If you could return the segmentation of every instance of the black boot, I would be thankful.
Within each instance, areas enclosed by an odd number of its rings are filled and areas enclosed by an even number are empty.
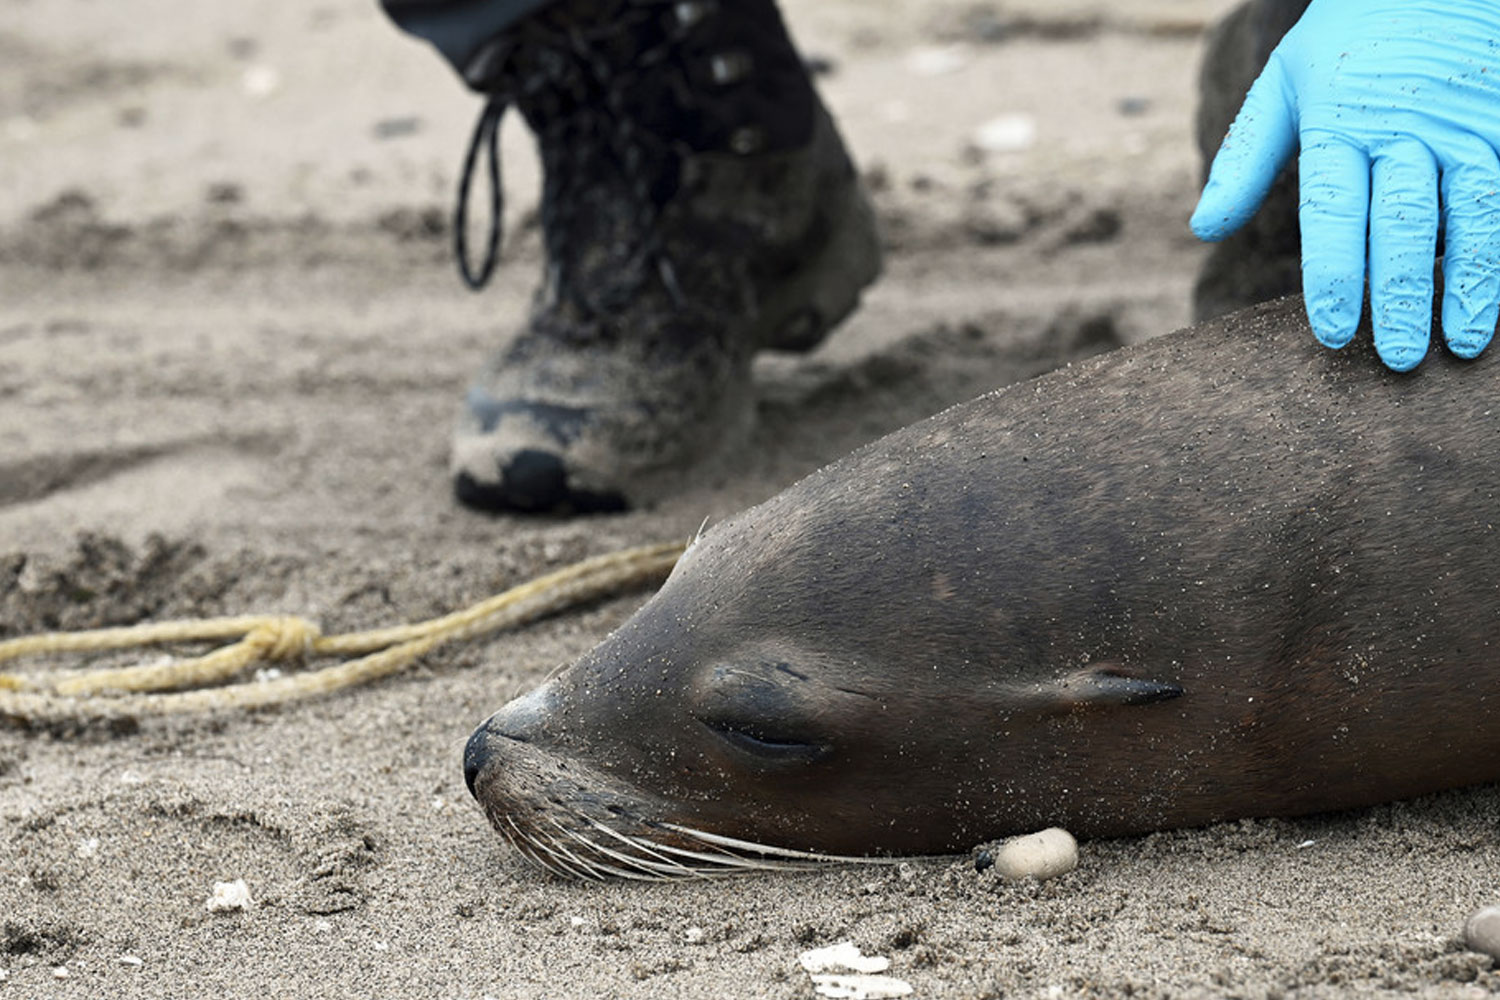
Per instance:
[[[1240,231],[1212,247],[1199,273],[1194,290],[1194,313],[1196,321],[1205,321],[1257,303],[1301,291],[1300,229],[1298,222],[1298,176],[1295,159],[1277,179],[1260,210]],[[1197,136],[1205,176],[1250,86],[1266,64],[1272,50],[1305,10],[1309,0],[1249,0],[1225,16],[1209,33],[1200,78],[1200,101],[1197,117]]]
[[[873,218],[850,162],[771,0],[559,0],[507,29],[472,60],[464,73],[471,86],[493,95],[480,123],[465,171],[464,192],[479,153],[494,153],[499,117],[513,103],[537,136],[545,177],[541,213],[547,264],[528,322],[489,365],[471,391],[454,443],[452,466],[457,496],[468,505],[495,510],[576,511],[618,510],[665,492],[684,473],[741,440],[753,414],[749,380],[751,356],[761,349],[808,350],[856,306],[861,291],[880,270]],[[465,275],[477,286],[492,268],[497,232],[475,274],[463,246],[464,195],[460,199],[459,247]]]

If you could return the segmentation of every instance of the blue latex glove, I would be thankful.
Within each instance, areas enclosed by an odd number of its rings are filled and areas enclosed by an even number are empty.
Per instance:
[[[1339,349],[1352,339],[1360,316],[1367,256],[1377,351],[1390,369],[1414,369],[1426,352],[1430,336],[1433,268],[1440,201],[1445,230],[1443,330],[1451,351],[1467,359],[1478,355],[1490,341],[1500,309],[1500,26],[1500,0],[1315,0],[1277,48],[1253,85],[1212,165],[1208,182],[1192,218],[1192,229],[1202,240],[1221,240],[1252,217],[1300,138],[1300,207],[1304,292],[1311,326],[1322,344]]]

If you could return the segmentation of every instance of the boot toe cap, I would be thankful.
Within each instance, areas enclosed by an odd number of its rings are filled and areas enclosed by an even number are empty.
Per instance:
[[[466,469],[459,469],[453,477],[456,498],[467,507],[491,512],[552,513],[608,513],[624,511],[629,507],[624,497],[617,493],[577,488],[573,486],[563,461],[559,456],[536,449],[524,449],[498,464],[498,477],[492,480],[480,478]]]

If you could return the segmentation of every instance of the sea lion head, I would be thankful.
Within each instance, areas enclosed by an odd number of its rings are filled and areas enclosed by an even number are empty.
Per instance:
[[[529,858],[557,872],[577,876],[669,877],[802,863],[821,858],[959,851],[977,842],[995,826],[996,803],[1018,802],[1017,826],[1029,823],[1027,803],[1066,786],[1068,770],[1052,749],[1074,710],[1090,700],[1132,704],[1181,693],[1107,669],[1011,662],[971,626],[977,609],[995,595],[965,592],[961,582],[931,581],[901,556],[896,538],[850,549],[848,532],[867,538],[879,527],[827,515],[839,507],[820,503],[773,502],[711,532],[692,545],[659,593],[595,649],[531,693],[508,704],[475,731],[464,754],[468,784],[494,826]]]

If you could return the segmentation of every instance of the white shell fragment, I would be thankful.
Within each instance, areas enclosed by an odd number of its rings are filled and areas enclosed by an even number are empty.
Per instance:
[[[118,959],[119,964],[129,967],[133,967],[137,968],[142,967],[144,963],[142,959],[136,956],[129,954],[122,954]]]
[[[911,995],[913,987],[904,981],[893,977],[876,975],[857,975],[812,975],[816,993],[820,996],[853,1000],[883,1000]]]
[[[889,959],[881,956],[864,956],[852,941],[843,941],[831,946],[809,950],[799,955],[799,963],[806,972],[813,974],[836,972],[877,973],[886,971],[889,967]]]
[[[799,963],[811,976],[817,995],[848,1000],[874,1000],[907,996],[913,992],[911,985],[893,977],[871,974],[883,972],[890,967],[889,959],[882,956],[865,956],[852,941],[843,941],[831,946],[809,950],[799,955]]]
[[[1037,138],[1037,121],[1030,115],[1018,113],[999,115],[982,124],[972,133],[970,141],[973,147],[982,153],[1005,153],[1025,151],[1035,145]]]
[[[1036,833],[1013,838],[1004,842],[993,854],[995,868],[998,874],[1009,880],[1018,880],[1030,877],[1039,880],[1047,880],[1072,871],[1078,864],[1077,844],[1072,835],[1060,828],[1050,828]]]
[[[210,896],[204,907],[211,912],[223,912],[233,910],[248,910],[253,903],[247,884],[242,878],[231,882],[215,882]]]
[[[1500,906],[1490,906],[1479,910],[1471,916],[1465,924],[1464,937],[1466,946],[1471,950],[1500,960]]]
[[[921,77],[934,77],[954,73],[964,68],[970,61],[970,56],[965,48],[955,45],[924,47],[911,51],[906,57],[906,67],[913,75]]]
[[[268,96],[280,86],[280,75],[275,68],[263,65],[249,67],[241,76],[241,88],[248,97],[262,98]]]

